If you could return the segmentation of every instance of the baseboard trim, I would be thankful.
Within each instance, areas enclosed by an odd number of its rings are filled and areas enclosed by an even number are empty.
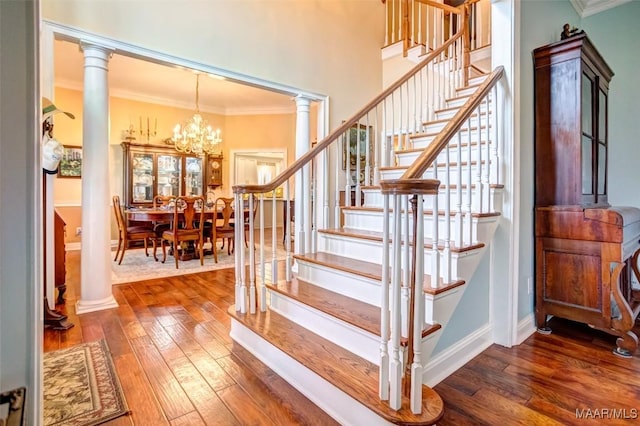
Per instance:
[[[433,387],[452,374],[486,349],[493,343],[491,328],[488,324],[473,332],[466,337],[433,358],[426,365],[423,375],[423,381],[428,387]]]
[[[530,313],[518,322],[516,338],[515,345],[519,345],[523,342],[536,331],[535,321],[535,317],[534,313]]]

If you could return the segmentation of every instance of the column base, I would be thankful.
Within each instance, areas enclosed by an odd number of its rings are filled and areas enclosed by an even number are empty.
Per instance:
[[[80,299],[76,304],[76,314],[81,314],[113,308],[117,308],[119,306],[112,294],[106,298],[97,300],[86,300]]]

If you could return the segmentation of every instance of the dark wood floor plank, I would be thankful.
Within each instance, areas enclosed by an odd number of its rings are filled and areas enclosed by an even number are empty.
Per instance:
[[[179,325],[166,327],[167,332],[181,349],[204,378],[209,385],[216,391],[232,385],[236,382],[216,363],[214,358],[209,355],[197,342],[196,340]]]
[[[309,417],[302,417],[295,413],[299,407],[292,405],[289,399],[282,399],[256,375],[254,371],[247,369],[243,362],[234,356],[229,356],[216,360],[221,366],[255,402],[266,415],[278,425],[309,425]],[[332,424],[333,420],[321,411],[316,414],[316,425],[320,422],[324,425]]]
[[[133,347],[142,367],[145,372],[157,398],[164,412],[169,420],[177,418],[194,410],[193,406],[185,393],[149,337],[141,337],[130,341]]]
[[[239,424],[245,425],[266,426],[280,426],[280,424],[276,423],[271,419],[258,407],[250,396],[238,385],[234,385],[218,391],[219,396],[236,416]]]
[[[194,411],[171,421],[170,424],[172,426],[206,426],[202,419],[198,413]]]
[[[167,361],[170,368],[206,425],[232,425],[236,424],[235,418],[215,392],[209,385],[189,359],[186,357],[176,358]]]
[[[129,408],[131,412],[130,416],[134,425],[167,425],[168,422],[156,398],[154,391],[137,359],[134,354],[130,353],[114,358],[114,364],[126,398]],[[113,425],[110,421],[108,424]]]

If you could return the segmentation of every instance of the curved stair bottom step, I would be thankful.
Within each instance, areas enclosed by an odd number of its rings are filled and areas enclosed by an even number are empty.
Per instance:
[[[377,381],[378,367],[352,354],[329,341],[318,336],[273,312],[259,312],[255,315],[238,313],[232,305],[228,312],[231,317],[231,338],[250,352],[273,370],[328,414],[343,425],[433,425],[443,416],[444,402],[433,389],[423,385],[423,413],[418,415],[411,414],[407,398],[403,398],[403,408],[397,411],[391,410],[387,402],[378,400]]]

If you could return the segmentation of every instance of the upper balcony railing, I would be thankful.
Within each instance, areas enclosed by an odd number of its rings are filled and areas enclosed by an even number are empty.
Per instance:
[[[405,55],[410,48],[421,46],[427,52],[441,45],[460,29],[463,21],[463,15],[468,28],[466,36],[470,51],[491,45],[491,23],[490,0],[468,0],[457,7],[442,2],[427,0],[382,0],[386,5],[386,30],[385,45],[390,45],[402,41]]]

